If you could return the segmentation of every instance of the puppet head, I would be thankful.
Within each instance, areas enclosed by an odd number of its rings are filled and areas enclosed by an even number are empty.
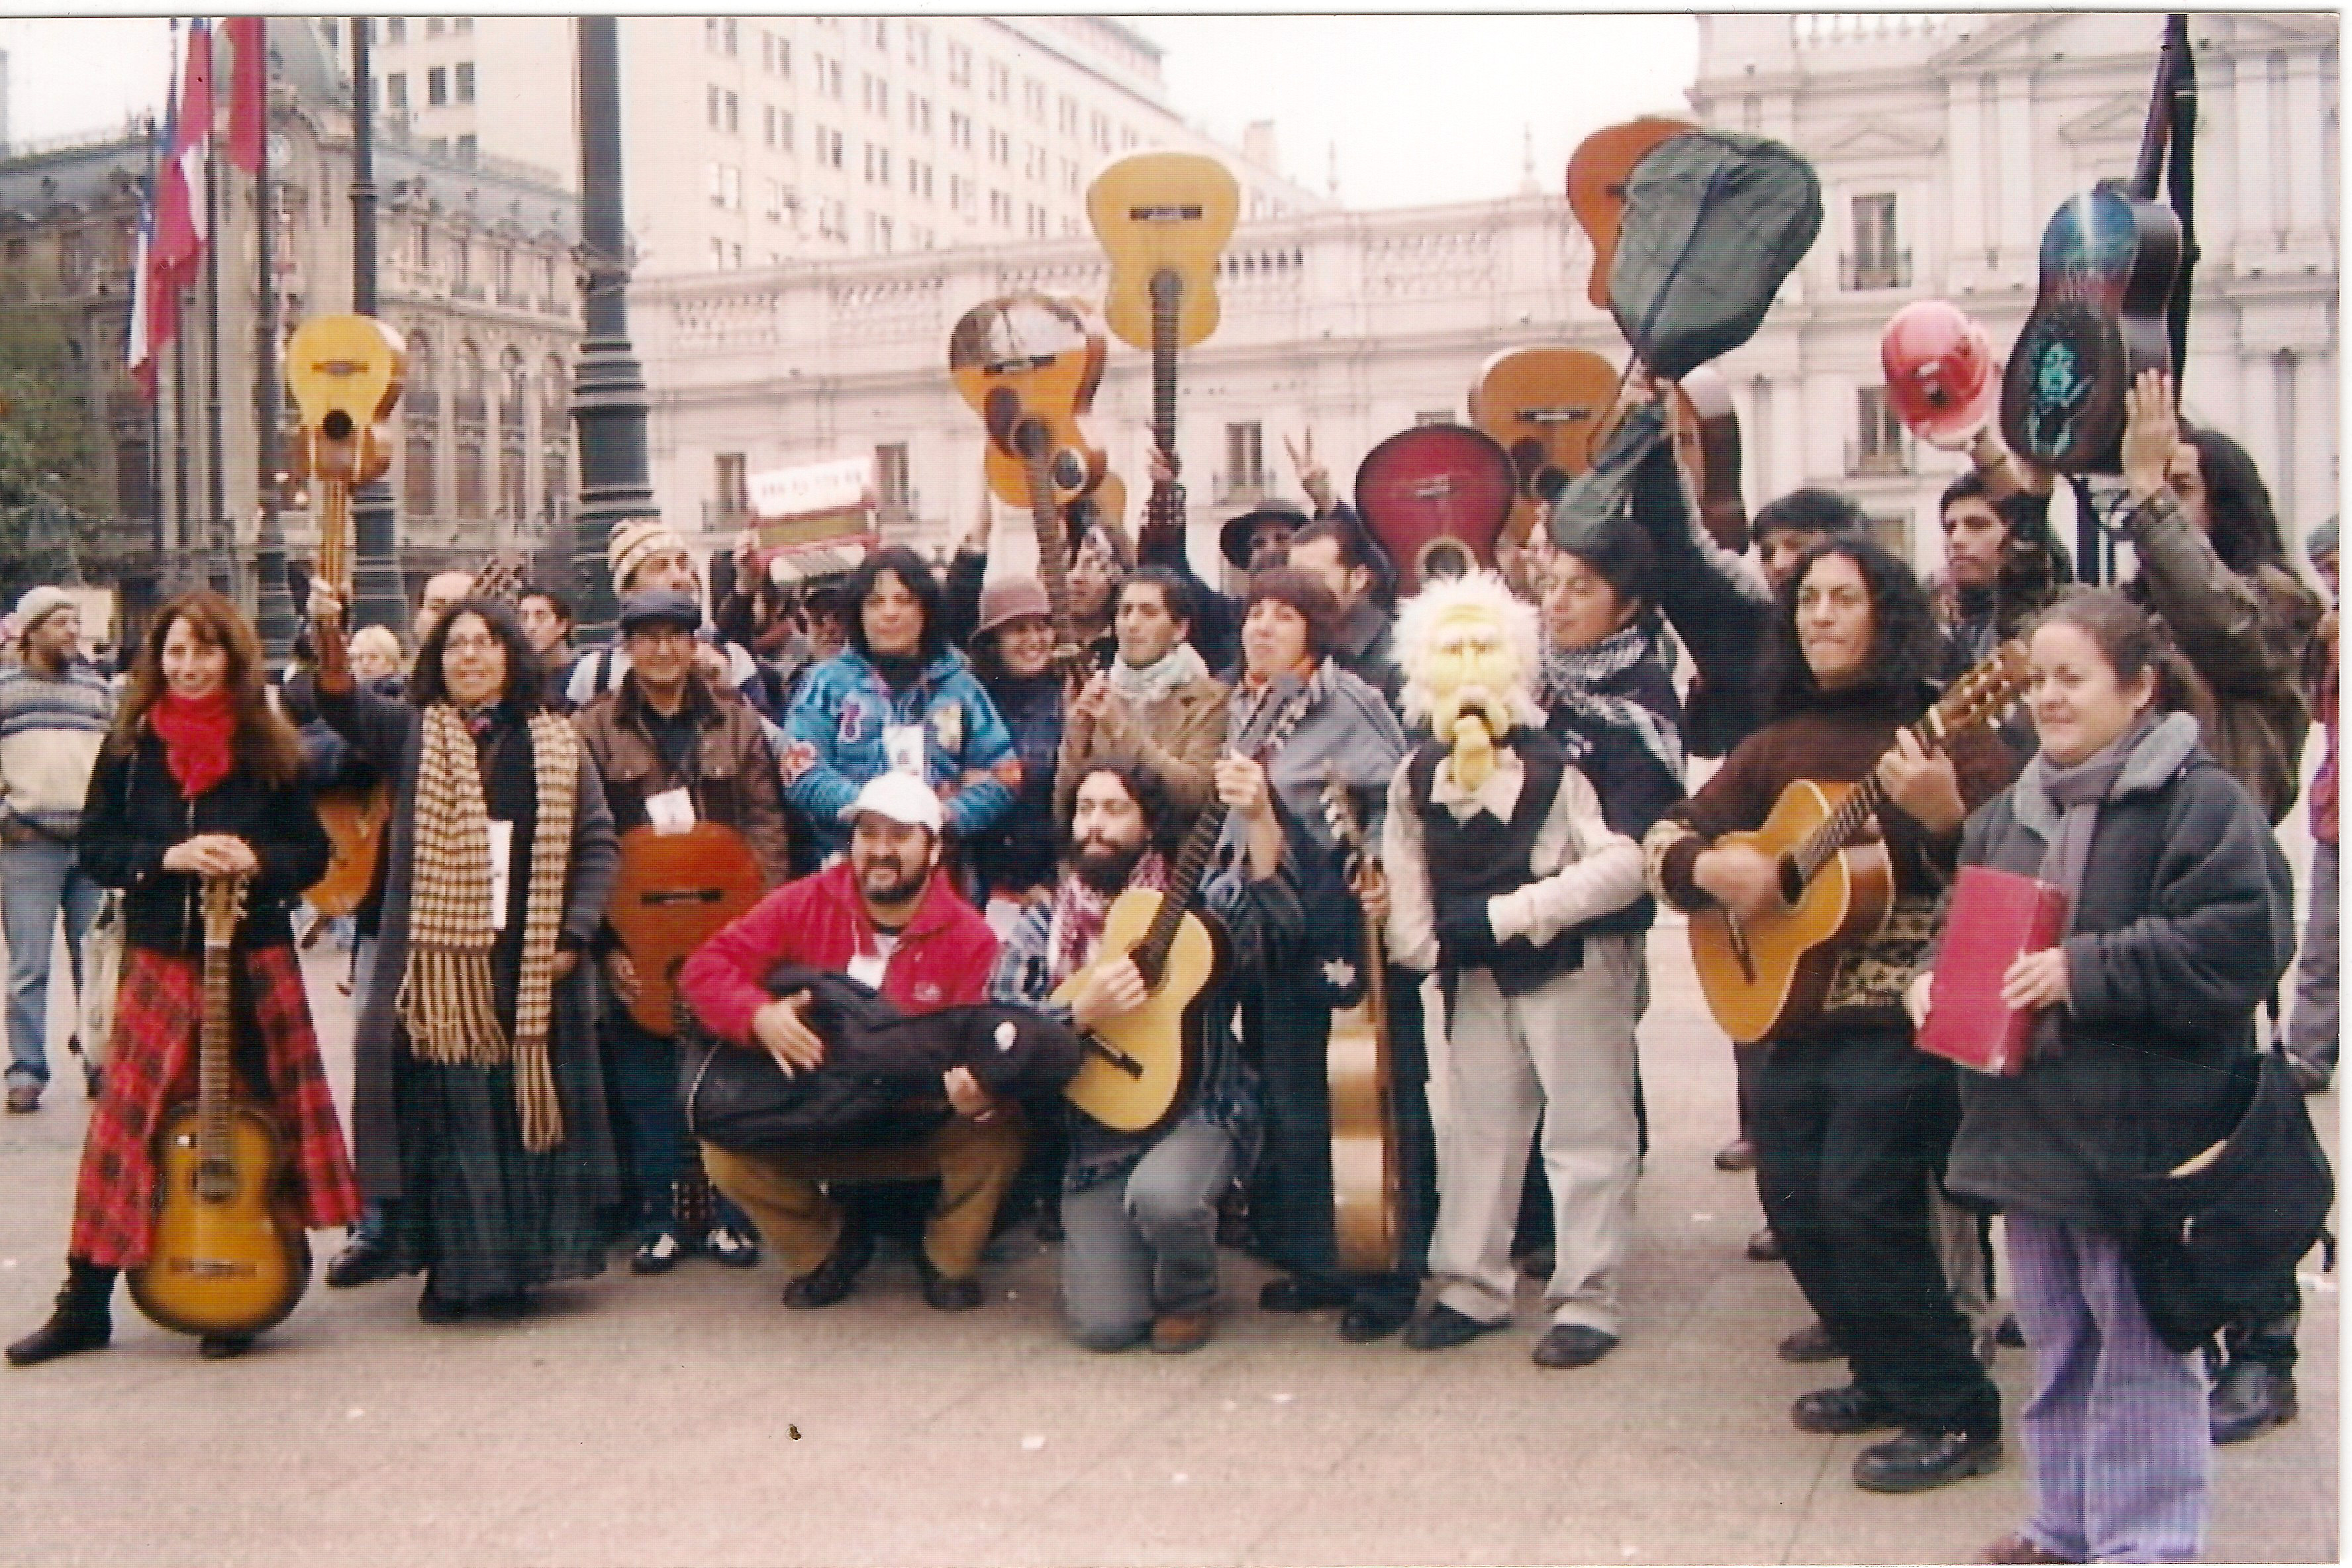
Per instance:
[[[1539,726],[1545,717],[1533,691],[1540,663],[1538,613],[1533,605],[1515,597],[1498,575],[1483,570],[1461,577],[1434,580],[1402,608],[1396,627],[1396,648],[1406,680],[1400,698],[1407,722],[1426,721],[1436,738],[1454,746],[1455,779],[1466,789],[1477,789],[1492,771],[1495,747],[1518,724]]]

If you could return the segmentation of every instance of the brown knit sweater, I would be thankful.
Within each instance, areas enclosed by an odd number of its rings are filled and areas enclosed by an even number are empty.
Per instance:
[[[1659,821],[1643,841],[1648,880],[1653,894],[1685,913],[1713,902],[1691,879],[1696,859],[1723,835],[1759,828],[1786,786],[1800,778],[1830,784],[1857,783],[1894,745],[1896,731],[1925,710],[1916,704],[1895,707],[1881,693],[1874,699],[1826,699],[1816,708],[1776,721],[1743,741],[1706,784]],[[1896,897],[1882,931],[1842,954],[1825,1004],[1822,1023],[1842,1027],[1904,1025],[1903,992],[1916,961],[1929,939],[1938,893],[1953,868],[1961,834],[1937,835],[1890,802],[1876,813],[1893,871]],[[1972,728],[1955,736],[1950,745],[1963,803],[1971,813],[2007,786],[2019,767],[2018,759],[1989,731]]]

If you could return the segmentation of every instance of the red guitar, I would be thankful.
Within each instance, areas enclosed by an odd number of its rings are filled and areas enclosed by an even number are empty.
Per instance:
[[[1496,551],[1520,490],[1511,455],[1492,437],[1471,426],[1433,423],[1400,432],[1381,442],[1364,458],[1355,479],[1355,503],[1367,527],[1398,566],[1400,595],[1415,594],[1430,576],[1452,576],[1496,565]]]

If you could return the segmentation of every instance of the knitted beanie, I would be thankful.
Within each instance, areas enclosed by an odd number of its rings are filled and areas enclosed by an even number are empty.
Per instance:
[[[614,526],[608,543],[608,562],[614,595],[626,595],[630,590],[630,579],[639,565],[649,556],[665,551],[686,549],[685,540],[656,517],[627,520]]]

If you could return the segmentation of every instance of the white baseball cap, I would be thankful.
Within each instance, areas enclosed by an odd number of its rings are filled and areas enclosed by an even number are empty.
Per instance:
[[[944,811],[938,794],[910,774],[893,770],[877,776],[863,785],[849,813],[850,818],[870,812],[901,824],[926,828],[937,837],[944,826]]]

